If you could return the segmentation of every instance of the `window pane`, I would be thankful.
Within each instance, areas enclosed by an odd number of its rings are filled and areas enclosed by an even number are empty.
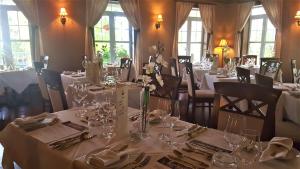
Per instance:
[[[11,39],[14,40],[19,40],[20,39],[19,34],[19,27],[17,26],[9,26],[10,36]]]
[[[261,15],[266,14],[266,13],[263,7],[261,6],[255,6],[257,7],[253,7],[251,11],[251,14],[252,16],[257,15]]]
[[[202,36],[201,38],[202,34],[202,22],[200,21],[192,21],[191,24],[191,42],[201,42]]]
[[[96,41],[109,41],[110,37],[110,33],[109,30],[110,32],[109,20],[109,16],[102,16],[102,17],[99,21],[95,26],[94,28],[95,38]]]
[[[180,29],[178,35],[178,42],[187,42],[187,20]]]
[[[274,43],[266,43],[265,45],[264,56],[262,57],[274,57],[275,53],[274,52]]]
[[[117,16],[116,18],[115,16],[115,37],[116,41],[129,41],[129,23],[126,17],[121,16]]]
[[[97,51],[101,52],[103,59],[104,64],[111,63],[111,60],[110,47],[109,43],[97,42],[95,42],[95,46],[96,50]]]
[[[24,68],[28,66],[31,66],[31,59],[30,42],[26,42],[14,41],[12,42],[11,43],[12,52],[13,56],[15,65],[15,67],[20,68]]]
[[[20,38],[22,40],[30,40],[29,34],[29,30],[28,26],[19,26]]]
[[[268,42],[274,42],[275,40],[276,30],[272,23],[271,23],[269,19],[268,18],[267,25],[266,40]]]
[[[0,0],[0,4],[3,5],[14,5],[16,4],[12,1],[14,0]]]
[[[28,25],[28,20],[27,19],[22,12],[18,12],[18,17],[19,25]]]
[[[184,55],[182,56],[187,55],[188,55],[187,50],[187,44],[185,43],[179,43],[178,46],[178,55]]]
[[[129,43],[116,43],[116,55],[118,60],[123,57],[129,57],[130,52],[129,47]]]
[[[248,54],[260,56],[261,44],[262,43],[249,43],[249,45]]]
[[[200,17],[200,12],[198,8],[193,8],[190,13],[189,16],[190,17]]]
[[[123,12],[122,8],[121,8],[120,4],[116,3],[109,3],[106,9],[106,11],[110,11]]]
[[[200,61],[201,47],[201,43],[192,43],[191,46],[190,50],[190,54],[192,57],[192,62],[195,63]]]
[[[8,24],[11,25],[18,25],[18,14],[17,13],[19,12],[15,11],[9,11],[7,12],[8,18]]]
[[[250,41],[253,42],[260,42],[262,37],[263,25],[263,19],[252,19],[251,21],[250,36]]]

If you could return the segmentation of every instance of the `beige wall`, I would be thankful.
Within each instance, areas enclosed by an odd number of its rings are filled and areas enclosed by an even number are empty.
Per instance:
[[[50,56],[49,63],[50,68],[58,71],[67,70],[75,70],[81,67],[81,61],[84,54],[84,44],[85,22],[85,0],[39,0],[38,3],[40,19],[40,26],[42,35],[42,39],[44,48],[44,54]],[[61,7],[65,7],[68,13],[67,24],[64,26],[60,23],[59,16],[59,11]]]
[[[298,0],[284,0],[283,11],[283,24],[282,41],[282,45],[281,56],[283,63],[283,67],[284,79],[290,81],[292,77],[291,75],[290,64],[290,60],[293,59],[297,59],[297,65],[299,69],[300,67],[300,26],[297,26],[296,21],[294,18],[295,15],[297,10],[300,10],[300,1]]]

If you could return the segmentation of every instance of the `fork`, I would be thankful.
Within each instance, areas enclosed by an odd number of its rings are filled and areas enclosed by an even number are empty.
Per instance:
[[[132,168],[132,169],[141,168],[145,166],[150,162],[151,158],[151,156],[146,156],[144,160],[137,165]]]

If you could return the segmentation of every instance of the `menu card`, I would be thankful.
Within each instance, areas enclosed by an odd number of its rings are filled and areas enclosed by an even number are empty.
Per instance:
[[[125,137],[129,135],[128,124],[128,87],[125,85],[117,85],[116,92],[116,124],[115,128],[116,136],[117,138],[121,138]]]

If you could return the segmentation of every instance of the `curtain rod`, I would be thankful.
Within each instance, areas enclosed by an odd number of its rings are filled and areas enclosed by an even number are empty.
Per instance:
[[[196,4],[203,4],[214,5],[218,5],[216,3],[208,2],[202,2],[198,0],[199,1],[195,0],[176,0],[176,2],[188,2]]]

